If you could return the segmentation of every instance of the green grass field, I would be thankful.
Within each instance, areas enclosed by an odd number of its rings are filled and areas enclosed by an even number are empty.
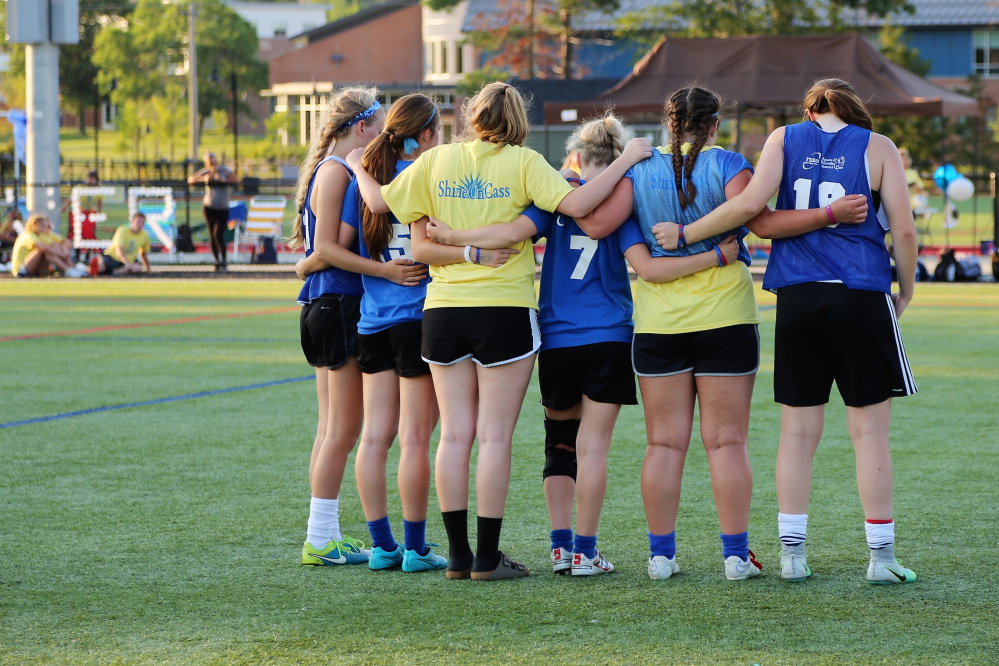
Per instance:
[[[750,533],[753,547],[766,568],[761,578],[737,584],[725,581],[704,451],[694,444],[689,452],[678,530],[680,576],[655,582],[646,576],[647,530],[637,481],[645,445],[641,407],[624,408],[611,452],[610,485],[600,532],[602,549],[619,569],[615,574],[584,580],[553,576],[548,565],[548,526],[541,481],[543,427],[536,382],[530,388],[514,441],[514,471],[501,545],[533,570],[529,579],[496,583],[445,580],[442,575],[299,566],[308,508],[307,466],[317,412],[311,371],[300,355],[294,283],[286,281],[8,281],[0,288],[0,362],[4,382],[0,436],[0,664],[296,664],[300,663],[427,664],[991,664],[999,661],[997,434],[999,290],[995,284],[921,285],[901,324],[921,393],[896,402],[893,428],[899,556],[920,575],[917,584],[878,588],[865,583],[867,552],[843,407],[832,406],[817,458],[809,536],[813,580],[797,585],[779,581],[774,468],[780,414],[771,399],[774,298],[761,292],[763,356],[754,401],[749,445],[756,478]],[[351,472],[342,492],[344,530],[367,538]],[[446,543],[432,491],[428,538]],[[390,497],[391,518],[401,534],[399,501]],[[123,409],[90,410],[160,400]]]

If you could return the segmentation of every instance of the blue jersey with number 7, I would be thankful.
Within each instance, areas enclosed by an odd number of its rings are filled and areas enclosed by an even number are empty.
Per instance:
[[[532,206],[523,212],[534,221],[539,235],[547,238],[539,290],[539,324],[543,350],[607,342],[630,342],[633,334],[633,305],[630,279],[623,253],[632,245],[644,242],[641,230],[632,218],[611,234],[600,240],[590,239],[570,216],[545,212]]]
[[[397,324],[410,321],[421,321],[423,317],[423,308],[430,277],[426,278],[417,286],[403,286],[383,278],[361,275],[364,291],[361,302],[361,316],[358,325],[358,333],[365,335],[377,333]],[[359,254],[366,258],[372,258],[363,239],[358,187],[355,179],[350,183],[343,202],[342,221],[358,230]],[[393,217],[393,236],[379,259],[386,262],[396,259],[413,259],[411,244],[411,227],[400,223]],[[414,162],[401,160],[397,164],[394,177]]]
[[[833,225],[792,238],[774,240],[762,287],[769,290],[796,284],[821,281],[842,282],[850,288],[891,293],[890,259],[884,240],[887,229],[887,219],[878,199],[871,192],[867,151],[871,131],[850,124],[837,132],[825,132],[810,121],[785,127],[783,173],[777,201],[777,210],[824,208],[846,194],[862,194],[868,198],[868,216],[862,223]]]

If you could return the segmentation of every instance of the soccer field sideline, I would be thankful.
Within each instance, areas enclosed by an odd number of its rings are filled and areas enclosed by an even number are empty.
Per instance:
[[[528,580],[484,585],[356,568],[316,570],[297,565],[308,501],[305,467],[317,407],[297,342],[295,284],[287,281],[5,281],[0,303],[6,314],[0,329],[0,340],[0,365],[9,369],[3,423],[115,405],[147,404],[0,429],[0,663],[289,663],[339,661],[378,663],[991,663],[999,645],[991,617],[998,588],[993,525],[999,520],[993,415],[999,372],[994,363],[999,291],[994,285],[917,285],[916,299],[900,320],[921,394],[897,402],[893,426],[901,559],[921,575],[915,585],[876,591],[864,583],[865,549],[842,408],[831,408],[817,461],[812,526],[815,579],[799,586],[782,584],[776,575],[773,468],[779,412],[769,399],[774,296],[761,291],[763,360],[753,404],[751,456],[757,478],[750,528],[754,549],[766,567],[761,580],[727,584],[717,561],[718,537],[703,449],[691,444],[678,529],[682,574],[660,586],[644,575],[644,517],[636,483],[645,441],[640,407],[623,410],[611,452],[611,485],[601,527],[601,543],[620,570],[604,580],[564,580],[547,573],[547,518],[540,484],[541,432],[536,382],[531,385],[514,442],[514,472],[502,544],[533,568]],[[348,470],[344,522],[361,537],[364,524]],[[429,537],[444,539],[432,491]],[[390,490],[390,515],[398,522],[398,501]],[[72,558],[39,557],[54,547]],[[984,567],[961,567],[964,556]]]

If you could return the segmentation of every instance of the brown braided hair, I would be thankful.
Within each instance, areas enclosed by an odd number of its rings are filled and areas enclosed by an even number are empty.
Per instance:
[[[401,97],[391,104],[382,132],[367,145],[362,158],[363,169],[383,185],[390,183],[395,173],[397,161],[405,154],[404,140],[408,138],[416,139],[426,129],[436,130],[440,122],[433,100],[421,94],[412,94]],[[392,219],[391,214],[374,214],[361,198],[362,234],[370,257],[377,262],[383,260],[382,251],[387,247],[393,236]]]
[[[350,120],[370,107],[376,100],[378,92],[376,88],[368,87],[351,87],[342,89],[330,96],[319,130],[314,133],[306,158],[301,168],[297,185],[296,204],[297,213],[289,241],[289,245],[293,248],[301,247],[305,242],[304,219],[304,211],[309,185],[317,165],[327,156],[339,137],[345,136],[353,125],[347,125]]]
[[[671,137],[672,162],[676,186],[681,207],[686,208],[693,200],[698,191],[691,178],[698,155],[706,143],[717,119],[720,103],[718,96],[704,88],[693,86],[676,91],[665,104],[666,121]],[[694,136],[688,156],[682,156],[681,147],[686,136]],[[683,187],[683,177],[686,177],[686,188]]]
[[[807,92],[803,104],[804,109],[818,114],[825,113],[831,113],[844,122],[873,131],[873,124],[870,114],[854,88],[848,83],[840,79],[832,78],[816,81]]]

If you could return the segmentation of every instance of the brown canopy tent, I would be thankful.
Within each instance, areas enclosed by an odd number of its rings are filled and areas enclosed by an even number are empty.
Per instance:
[[[737,115],[783,115],[798,107],[807,89],[819,78],[841,78],[853,84],[873,115],[978,116],[980,111],[976,100],[937,86],[886,59],[872,44],[858,34],[801,36],[752,36],[721,39],[696,39],[664,38],[615,86],[592,99],[581,102],[545,104],[545,124],[573,123],[613,107],[618,114],[633,119],[657,119],[661,117],[664,102],[671,93],[685,86],[696,83],[719,93],[727,105],[735,107]]]

